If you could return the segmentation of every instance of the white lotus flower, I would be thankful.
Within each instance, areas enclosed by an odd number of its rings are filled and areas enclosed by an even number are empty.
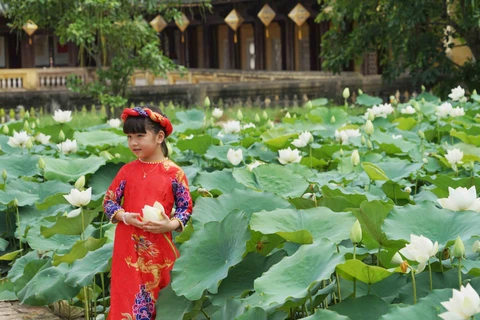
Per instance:
[[[27,143],[30,139],[30,138],[27,132],[23,131],[19,132],[19,133],[15,131],[14,130],[13,137],[9,137],[9,139],[7,143],[12,147],[17,148],[25,148],[27,144]]]
[[[107,124],[112,128],[118,128],[120,127],[122,122],[121,121],[120,119],[111,119],[107,121]]]
[[[451,117],[455,117],[464,116],[465,114],[464,108],[460,107],[456,107],[451,110],[450,115]]]
[[[72,111],[67,110],[69,111],[56,110],[54,113],[53,119],[58,123],[66,123],[71,121],[72,119],[72,115],[71,117]]]
[[[465,95],[465,90],[459,86],[457,87],[452,89],[450,94],[448,95],[453,101],[457,101],[464,97]]]
[[[423,236],[418,236],[411,234],[410,237],[410,244],[406,245],[404,248],[399,251],[404,257],[410,260],[418,262],[418,264],[416,272],[419,273],[423,271],[430,257],[434,256],[438,251],[438,241],[433,244],[431,240]]]
[[[450,150],[448,150],[446,155],[445,153],[445,158],[447,159],[448,163],[452,165],[452,167],[457,166],[455,165],[460,164],[462,163],[463,155],[464,155],[462,151],[456,148]]]
[[[367,109],[367,110],[364,116],[365,119],[374,120],[370,118],[382,117],[385,118],[390,114],[394,113],[394,109],[391,104],[387,103],[389,104],[381,104],[377,106],[373,106],[372,108]]]
[[[247,170],[251,171],[255,168],[265,163],[257,160],[254,161],[254,162],[247,165]]]
[[[235,166],[239,164],[243,159],[243,153],[242,149],[235,150],[231,148],[230,148],[227,153],[227,158],[231,164]]]
[[[73,218],[81,214],[81,208],[77,208],[69,212],[66,216],[69,218]]]
[[[242,130],[243,130],[251,128],[256,128],[255,124],[251,122],[242,126]]]
[[[313,142],[313,136],[310,132],[306,131],[304,131],[299,135],[298,139],[293,140],[292,143],[295,147],[299,148],[307,146],[310,142]]]
[[[42,133],[39,133],[35,138],[36,140],[42,144],[48,144],[50,141],[51,136],[50,135],[46,135]]]
[[[398,135],[392,134],[392,139],[396,140],[401,139],[402,139],[402,135]]]
[[[58,149],[65,154],[73,153],[77,152],[78,149],[76,140],[72,140],[68,139],[67,140],[59,144],[57,144]]]
[[[400,112],[403,114],[415,114],[416,112],[416,111],[412,106],[408,105],[408,106],[401,110]]]
[[[212,112],[212,116],[217,119],[221,118],[223,115],[223,110],[222,110],[218,108],[214,108],[214,110]]]
[[[450,320],[469,319],[476,314],[480,313],[480,298],[477,292],[472,288],[470,284],[465,285],[460,287],[460,291],[453,289],[453,297],[448,300],[450,301],[442,302],[440,303],[448,310],[438,316],[445,320]]]
[[[401,265],[404,261],[398,252],[396,252],[392,258],[391,263],[400,265],[400,263]]]
[[[71,189],[70,193],[68,195],[64,195],[64,198],[73,206],[81,207],[86,205],[90,202],[91,198],[91,193],[92,189],[91,187],[83,191],[79,191],[78,189]]]
[[[153,206],[145,205],[142,209],[143,216],[142,219],[143,222],[154,221],[160,221],[164,219],[162,213],[165,213],[165,210],[162,204],[158,202],[155,202]]]
[[[335,133],[335,137],[337,141],[341,141],[343,145],[344,144],[347,144],[350,138],[359,137],[361,136],[360,131],[359,129],[348,129],[344,130],[339,130],[341,131],[336,130]]]
[[[480,198],[477,198],[476,187],[472,186],[468,191],[467,188],[461,187],[454,189],[450,187],[448,188],[449,194],[448,198],[442,198],[437,200],[443,208],[449,209],[453,211],[461,211],[470,210],[480,212]]]
[[[446,102],[436,107],[436,112],[435,114],[440,118],[444,118],[449,117],[453,108],[451,104],[447,102]]]
[[[240,123],[239,121],[232,120],[234,121],[229,121],[223,124],[223,131],[227,134],[232,133],[236,133],[240,132],[241,128]]]
[[[300,156],[300,151],[297,149],[291,150],[289,146],[287,149],[282,149],[278,151],[279,155],[278,159],[281,164],[298,163],[302,160],[302,156]]]

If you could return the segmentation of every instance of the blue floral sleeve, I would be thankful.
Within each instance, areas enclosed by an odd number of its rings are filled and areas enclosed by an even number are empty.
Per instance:
[[[109,188],[106,192],[103,202],[104,211],[109,220],[115,223],[119,221],[115,219],[115,216],[118,212],[123,210],[122,205],[126,181],[123,177],[122,171],[121,169],[115,178]]]
[[[183,170],[180,169],[172,181],[172,188],[174,197],[175,207],[175,211],[172,219],[177,220],[181,223],[180,229],[182,230],[190,219],[192,211],[192,201],[191,196],[189,191],[188,182]]]

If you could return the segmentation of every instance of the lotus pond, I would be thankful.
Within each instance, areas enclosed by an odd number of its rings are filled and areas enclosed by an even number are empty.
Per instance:
[[[313,100],[302,107],[288,110],[232,109],[186,109],[164,108],[174,124],[174,132],[169,139],[172,158],[186,171],[194,201],[193,219],[175,240],[181,254],[174,267],[171,285],[162,291],[157,302],[157,319],[385,319],[473,319],[480,308],[480,208],[477,192],[480,188],[480,96],[474,92],[467,96],[456,87],[446,102],[425,91],[408,102],[385,104],[378,98],[360,94],[354,105],[336,106],[323,99]],[[87,312],[100,320],[109,309],[109,271],[115,225],[105,220],[101,203],[106,189],[121,166],[133,159],[118,121],[78,128],[68,114],[58,113],[55,121],[45,125],[28,112],[23,119],[0,125],[0,272],[0,300],[17,299],[28,305],[49,305],[67,318],[75,318]],[[80,215],[64,196],[76,188],[91,190],[91,196]]]

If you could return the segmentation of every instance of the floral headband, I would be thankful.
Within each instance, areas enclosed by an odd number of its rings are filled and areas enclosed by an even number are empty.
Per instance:
[[[121,116],[124,123],[129,116],[138,116],[147,117],[151,119],[152,121],[157,122],[165,129],[166,136],[169,136],[173,130],[173,126],[168,118],[158,113],[153,111],[148,108],[135,107],[133,108],[125,108]]]

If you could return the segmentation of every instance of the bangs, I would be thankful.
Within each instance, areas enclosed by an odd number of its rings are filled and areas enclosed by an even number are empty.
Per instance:
[[[146,133],[146,122],[148,119],[144,117],[140,116],[129,116],[124,123],[123,128],[123,132],[126,134],[131,134]]]

